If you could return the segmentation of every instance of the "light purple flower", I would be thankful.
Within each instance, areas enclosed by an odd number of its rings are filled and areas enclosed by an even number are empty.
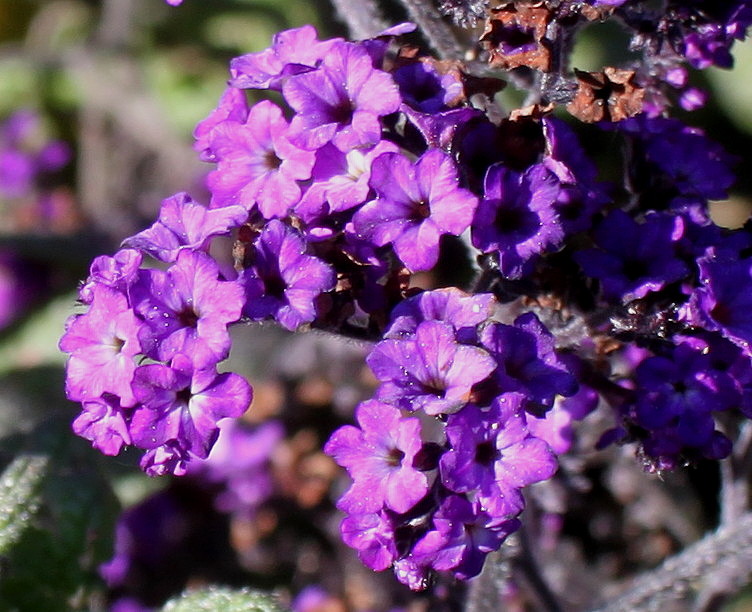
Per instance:
[[[207,184],[212,194],[212,208],[240,204],[250,211],[256,206],[265,218],[284,217],[301,196],[299,181],[310,178],[315,156],[313,152],[302,150],[288,140],[288,124],[279,107],[269,101],[262,101],[252,107],[244,124],[227,121],[216,126],[210,134],[210,147],[218,161],[218,167],[207,177]]]
[[[239,280],[246,292],[244,315],[256,321],[271,317],[289,330],[294,330],[304,323],[312,322],[316,317],[315,299],[323,292],[331,290],[335,283],[335,274],[330,266],[314,256],[306,254],[306,243],[298,232],[278,220],[272,220],[266,226],[254,245],[253,265],[242,273]]]
[[[129,295],[129,288],[139,279],[139,271],[143,258],[141,253],[133,249],[121,249],[112,256],[100,256],[94,259],[90,267],[89,276],[79,289],[79,298],[84,304],[89,304],[93,301],[95,287],[99,285],[108,286],[125,295]]]
[[[211,146],[211,136],[214,129],[219,125],[225,122],[230,122],[236,124],[245,124],[249,111],[248,103],[244,92],[234,87],[228,87],[221,97],[217,107],[204,119],[197,124],[193,134],[196,141],[193,148],[199,152],[200,160],[208,162],[217,162],[216,155]]]
[[[187,193],[179,193],[162,201],[158,220],[149,228],[125,240],[123,246],[143,251],[164,262],[174,262],[180,250],[206,250],[210,237],[226,234],[233,228],[242,224],[247,218],[248,214],[245,207],[237,205],[226,206],[218,209],[209,209],[194,201]]]
[[[149,270],[143,283],[134,289],[134,302],[136,311],[146,320],[148,327],[141,336],[147,354],[163,361],[168,361],[179,352],[190,355],[198,367],[214,364],[226,357],[230,346],[230,339],[227,330],[228,325],[239,320],[244,301],[242,288],[234,282],[218,280],[219,271],[216,261],[202,252],[182,251],[178,254],[176,263],[166,271]]]
[[[130,387],[136,365],[134,359],[142,350],[138,335],[144,324],[135,315],[124,295],[106,285],[96,285],[92,291],[92,304],[85,314],[75,315],[68,320],[65,333],[59,343],[60,350],[70,354],[66,369],[66,393],[69,399],[77,401],[96,399],[104,393],[110,393],[119,397],[123,406],[131,406],[136,402]]]
[[[359,238],[372,241],[377,247],[391,243],[398,257],[412,271],[428,270],[438,262],[440,237],[445,234],[459,235],[468,228],[477,204],[477,198],[469,191],[460,187],[457,167],[450,156],[438,149],[432,149],[420,157],[415,164],[402,155],[395,153],[386,153],[373,161],[370,184],[377,194],[376,199],[365,204],[353,217],[354,231]]]
[[[121,406],[119,400],[116,396],[104,393],[102,397],[83,401],[83,409],[73,422],[72,427],[74,433],[92,442],[92,446],[104,454],[114,456],[118,454],[124,445],[131,444],[131,438],[128,427],[129,412]]]
[[[368,52],[356,44],[337,41],[330,47],[317,70],[292,76],[283,83],[283,94],[287,102],[297,113],[291,121],[290,138],[295,144],[310,150],[318,149],[330,141],[344,153],[354,148],[378,144],[381,139],[381,129],[380,117],[398,111],[400,103],[399,91],[390,74],[374,68]]]
[[[394,143],[384,140],[371,149],[355,149],[344,153],[329,143],[316,151],[316,162],[312,171],[313,184],[309,187],[295,208],[295,213],[307,222],[335,213],[351,209],[367,200],[370,193],[369,181],[371,174],[371,166],[374,159],[386,152],[395,152],[399,149]]]
[[[397,551],[394,530],[385,510],[377,513],[370,513],[358,514],[346,517],[341,524],[341,532],[344,543],[358,551],[358,556],[365,565],[375,571],[381,571],[389,567],[397,557]]]
[[[449,324],[455,329],[458,341],[465,343],[474,343],[477,338],[476,327],[491,317],[496,303],[493,294],[468,294],[454,287],[449,287],[420,293],[399,303],[392,312],[392,321],[384,334],[384,338],[397,338],[414,333],[419,323],[426,320],[442,321]]]
[[[370,400],[358,405],[356,416],[360,429],[349,425],[341,427],[332,434],[324,449],[340,465],[346,468],[354,483],[337,503],[338,508],[350,514],[359,514],[380,511],[384,506],[399,513],[405,513],[419,501],[428,491],[428,481],[426,475],[414,468],[413,463],[415,456],[421,448],[420,423],[417,418],[403,418],[398,409],[374,400]]]
[[[429,415],[456,413],[470,400],[472,387],[489,376],[497,366],[495,360],[482,348],[458,344],[451,324],[429,320],[418,325],[413,336],[379,342],[368,357],[367,362],[381,383],[376,396],[382,401],[411,410],[423,409]]]
[[[133,410],[130,427],[133,444],[145,449],[153,450],[166,444],[173,444],[191,455],[202,459],[206,458],[218,435],[217,423],[221,418],[241,416],[249,406],[252,395],[251,386],[240,376],[233,373],[217,374],[214,368],[196,369],[190,359],[184,355],[176,355],[170,365],[152,364],[141,366],[136,370],[133,387],[139,403]]]
[[[247,54],[233,59],[230,63],[230,86],[242,89],[280,89],[285,77],[313,70],[328,53],[334,44],[343,39],[334,39],[318,42],[316,29],[310,25],[304,26],[280,32],[274,35],[271,47],[260,52]]]

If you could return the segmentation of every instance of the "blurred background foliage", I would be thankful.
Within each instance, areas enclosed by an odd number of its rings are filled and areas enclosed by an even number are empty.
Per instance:
[[[205,201],[201,180],[206,172],[191,149],[192,129],[215,105],[225,85],[229,58],[267,47],[274,32],[308,23],[316,24],[322,36],[345,34],[326,0],[185,0],[183,7],[171,8],[161,0],[0,0],[0,122],[20,109],[34,110],[41,120],[36,139],[59,139],[70,145],[71,162],[45,178],[45,194],[53,205],[40,214],[32,199],[0,199],[0,252],[23,260],[25,268],[0,262],[0,284],[35,285],[35,294],[22,302],[11,302],[12,313],[0,336],[0,492],[0,610],[41,611],[106,609],[107,601],[96,567],[112,555],[113,528],[118,512],[171,483],[168,479],[151,480],[139,474],[136,456],[103,457],[69,431],[78,407],[64,400],[63,359],[56,346],[66,318],[75,311],[76,287],[95,255],[113,252],[122,239],[152,223],[161,200],[182,189]],[[712,69],[694,77],[697,85],[711,92],[709,105],[691,118],[739,157],[739,180],[731,202],[717,205],[718,220],[736,225],[749,208],[752,179],[749,152],[752,134],[752,42],[735,46],[737,65],[733,72]],[[233,356],[232,368],[255,381],[260,413],[276,403],[277,388],[262,383],[273,353],[282,354],[287,347],[274,331],[246,341],[247,353]],[[611,26],[588,28],[579,39],[573,63],[581,69],[595,69],[624,60],[626,38]],[[311,378],[299,391],[315,405],[322,391]]]

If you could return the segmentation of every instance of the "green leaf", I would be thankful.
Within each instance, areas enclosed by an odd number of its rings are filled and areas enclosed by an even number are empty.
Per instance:
[[[39,489],[48,469],[48,458],[42,455],[24,454],[15,458],[0,477],[0,555],[5,554],[16,543],[38,509],[40,502]]]
[[[273,597],[265,593],[245,588],[237,590],[221,587],[210,587],[205,589],[187,591],[177,598],[171,600],[162,608],[162,612],[283,612],[283,610]]]

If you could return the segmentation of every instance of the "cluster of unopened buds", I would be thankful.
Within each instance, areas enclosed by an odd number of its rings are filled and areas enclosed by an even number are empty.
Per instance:
[[[751,3],[668,2],[660,14],[637,1],[506,2],[490,10],[483,44],[493,67],[541,73],[537,103],[504,115],[493,102],[502,80],[472,75],[460,62],[434,60],[394,41],[414,28],[407,23],[360,42],[320,40],[310,25],[277,34],[270,49],[233,59],[229,86],[216,108],[195,130],[197,152],[215,168],[208,176],[209,206],[180,193],[164,201],[155,225],[125,240],[120,252],[97,258],[79,292],[86,311],[71,318],[60,346],[68,354],[67,397],[84,405],[73,429],[106,454],[116,455],[125,444],[144,449],[142,468],[151,475],[184,473],[189,462],[207,458],[218,435],[218,420],[243,415],[251,400],[251,388],[240,375],[216,371],[231,349],[228,326],[269,319],[292,331],[315,329],[374,342],[367,362],[380,386],[354,413],[358,423],[336,429],[324,448],[354,481],[336,505],[343,511],[342,538],[375,571],[393,567],[398,579],[419,590],[435,569],[466,579],[479,574],[486,556],[518,528],[525,486],[551,478],[572,441],[572,423],[595,411],[611,411],[613,424],[598,444],[636,442],[647,470],[663,470],[700,458],[721,459],[732,447],[717,420],[752,416],[752,233],[719,228],[708,216],[708,201],[727,197],[733,159],[701,132],[665,115],[672,90],[685,107],[702,96],[686,88],[685,60],[696,67],[728,64],[728,49],[752,20]],[[601,73],[566,73],[555,28],[613,16],[635,30],[634,45],[642,45],[646,59],[638,70],[607,68]],[[599,182],[597,167],[567,122],[551,114],[556,104],[608,131],[623,151],[623,184]],[[469,280],[463,285],[422,291],[410,283],[414,274],[434,270],[451,247]],[[444,1],[442,9],[463,21],[483,3]],[[280,94],[248,106],[248,89]],[[163,265],[142,265],[147,255]]]

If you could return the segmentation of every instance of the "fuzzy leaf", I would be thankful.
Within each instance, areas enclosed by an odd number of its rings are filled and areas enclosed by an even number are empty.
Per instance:
[[[188,591],[176,598],[171,600],[162,608],[162,612],[283,612],[283,608],[278,604],[272,596],[266,593],[245,588],[237,590],[221,587],[211,587],[200,590]]]

